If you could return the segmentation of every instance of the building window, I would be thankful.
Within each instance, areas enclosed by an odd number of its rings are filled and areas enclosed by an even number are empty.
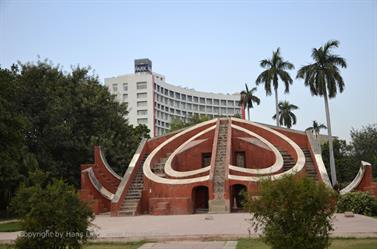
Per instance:
[[[229,114],[233,115],[234,113],[234,109],[232,108],[228,108],[228,114]]]
[[[118,88],[118,84],[113,84],[112,86],[113,92],[117,92]]]
[[[221,105],[226,105],[226,100],[221,100]]]
[[[186,95],[185,94],[181,94],[181,99],[185,101],[186,99]]]
[[[192,104],[187,104],[187,109],[190,110],[192,109]]]
[[[137,103],[137,107],[146,107],[147,105],[147,101],[138,101]]]
[[[202,112],[205,112],[205,106],[204,105],[200,105],[200,109],[198,109]]]
[[[234,101],[230,100],[228,100],[228,105],[230,106],[234,106]]]
[[[206,106],[206,112],[212,112],[212,107],[210,106]]]
[[[175,92],[177,93],[175,93],[175,98],[178,99],[180,99],[180,93]]]
[[[198,105],[194,104],[193,106],[193,110],[197,111],[198,109]]]
[[[174,98],[174,92],[173,91],[169,91],[169,93],[170,97]]]
[[[195,97],[193,98],[195,103],[198,103],[198,97],[193,96]]]
[[[123,94],[123,102],[127,101],[128,99],[128,94]]]
[[[219,105],[219,99],[214,99],[214,105]]]
[[[189,102],[192,102],[192,96],[188,95],[187,98]]]
[[[211,153],[202,153],[202,168],[205,167],[210,166],[211,160]]]
[[[182,109],[186,109],[186,104],[183,102],[181,102],[181,107]]]
[[[238,101],[235,102],[236,106],[240,106],[240,102]]]
[[[123,83],[123,91],[128,91],[128,83]]]
[[[212,105],[212,99],[207,98],[206,101],[207,104]]]
[[[137,98],[147,98],[147,93],[137,93]]]
[[[147,118],[138,118],[137,121],[138,124],[147,124],[148,120]]]
[[[214,111],[213,112],[217,114],[219,113],[219,107],[214,107]]]
[[[137,82],[137,90],[147,89],[147,82]]]
[[[205,98],[200,97],[202,98],[200,98],[200,103],[204,104],[205,102]]]
[[[147,115],[147,110],[138,110],[137,113],[137,115]],[[159,112],[158,111],[158,113],[159,113]]]

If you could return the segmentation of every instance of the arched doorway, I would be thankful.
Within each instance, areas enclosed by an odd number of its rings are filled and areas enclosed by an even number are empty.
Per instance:
[[[244,195],[247,191],[247,187],[244,185],[240,184],[236,184],[231,186],[231,208],[232,212],[240,212],[244,211],[243,207],[244,205],[245,197]]]
[[[209,196],[208,191],[208,187],[204,186],[198,186],[194,188],[193,187],[192,193],[193,213],[204,213],[208,212],[208,202]]]

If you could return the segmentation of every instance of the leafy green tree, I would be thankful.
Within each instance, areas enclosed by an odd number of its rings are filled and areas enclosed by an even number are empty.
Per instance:
[[[319,48],[313,48],[312,53],[313,63],[302,67],[299,69],[296,77],[304,79],[305,86],[309,86],[312,95],[320,96],[324,97],[328,133],[331,175],[332,184],[336,186],[337,180],[335,166],[335,162],[333,150],[333,141],[330,117],[328,98],[335,98],[338,91],[343,92],[345,84],[340,73],[339,67],[346,68],[347,66],[345,59],[332,53],[332,49],[339,47],[339,42],[334,40],[335,41],[329,41]]]
[[[70,72],[65,72],[60,68],[45,61],[39,61],[35,63],[22,63],[9,69],[0,69],[0,188],[0,209],[4,210],[19,183],[26,180],[30,171],[37,167],[44,171],[50,172],[52,177],[58,177],[78,187],[80,180],[80,164],[89,162],[93,160],[93,145],[100,145],[105,149],[107,158],[117,173],[122,174],[126,169],[141,139],[149,136],[147,126],[132,127],[125,117],[127,113],[127,108],[125,104],[119,104],[109,92],[105,86],[101,85],[96,76],[91,75],[89,68],[73,67]]]
[[[262,229],[262,239],[273,249],[321,249],[326,248],[330,245],[329,237],[329,233],[332,229],[331,217],[335,211],[335,205],[336,195],[334,191],[328,188],[323,184],[304,177],[300,178],[292,176],[288,176],[275,181],[268,180],[261,182],[257,198],[250,195],[245,207],[252,213],[253,226],[255,230]]]
[[[247,84],[245,84],[245,90],[241,91],[240,95],[241,95],[240,99],[240,103],[241,107],[245,109],[247,108],[248,116],[248,120],[250,120],[250,109],[254,107],[252,103],[256,103],[258,105],[260,104],[260,100],[254,93],[256,92],[257,88],[255,87],[249,90]]]
[[[198,124],[202,122],[210,120],[208,119],[210,118],[206,115],[198,115],[196,114],[191,117],[187,119],[175,118],[173,118],[170,124],[170,132],[174,131],[188,127]]]
[[[0,211],[5,209],[11,198],[13,193],[18,186],[18,182],[23,178],[23,161],[25,142],[23,134],[24,131],[29,124],[22,114],[18,111],[16,103],[14,101],[17,97],[17,92],[19,88],[16,81],[15,72],[17,68],[15,65],[9,70],[0,68]],[[0,212],[0,216],[5,215]]]
[[[324,124],[321,124],[314,120],[312,126],[307,128],[307,129],[305,130],[310,131],[317,137],[320,133],[320,130],[324,129],[328,129],[327,128]]]
[[[279,116],[278,97],[278,82],[279,78],[284,82],[285,86],[285,93],[289,93],[289,86],[293,81],[288,72],[286,71],[289,70],[294,69],[294,65],[288,61],[284,61],[284,60],[280,53],[280,47],[272,54],[272,59],[265,59],[260,62],[260,66],[267,69],[259,75],[256,80],[256,86],[263,83],[267,95],[272,95],[271,87],[271,83],[275,93],[276,120],[276,126],[280,126],[279,120],[280,120]]]
[[[355,156],[359,161],[363,160],[368,162],[377,167],[377,124],[371,124],[366,126],[359,130],[355,129],[351,129],[351,144],[354,150]],[[377,170],[373,170],[374,177],[377,177]]]
[[[360,160],[355,157],[352,145],[348,145],[345,140],[335,139],[333,142],[334,154],[336,169],[338,181],[338,185],[342,188],[349,184],[353,180],[357,173],[360,167]],[[329,146],[330,144],[326,143],[322,145],[322,157],[325,165],[328,172],[330,171]]]
[[[29,186],[22,185],[12,201],[12,207],[21,219],[21,225],[23,232],[21,236],[16,239],[16,248],[24,249],[49,249],[54,248],[58,249],[73,248],[82,248],[82,243],[86,241],[91,235],[88,229],[91,221],[94,217],[87,203],[81,202],[79,197],[73,186],[69,186],[61,180],[51,180],[51,184],[47,182],[47,176],[39,171],[37,171],[33,179],[33,184]]]
[[[299,108],[295,105],[291,104],[287,101],[281,101],[279,104],[279,119],[280,117],[279,124],[288,127],[286,128],[290,128],[293,127],[291,126],[296,124],[297,120],[296,116],[293,112],[293,111],[298,109]],[[271,118],[276,119],[276,114]]]

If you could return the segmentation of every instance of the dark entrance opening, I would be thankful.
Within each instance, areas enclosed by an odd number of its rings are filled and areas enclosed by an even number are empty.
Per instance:
[[[243,207],[244,207],[245,196],[244,195],[247,191],[247,187],[244,185],[240,184],[236,184],[231,186],[231,208],[232,212],[242,212],[244,211]]]
[[[208,191],[208,187],[204,186],[200,186],[193,188],[192,192],[193,212],[194,213],[204,213],[208,212],[208,202],[209,196]]]

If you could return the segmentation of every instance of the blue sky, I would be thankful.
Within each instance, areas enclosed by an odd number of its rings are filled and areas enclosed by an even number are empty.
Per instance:
[[[358,128],[370,123],[377,123],[377,0],[335,1],[152,1],[40,1],[0,0],[0,67],[7,67],[16,62],[36,61],[38,55],[42,58],[47,58],[69,70],[71,65],[91,66],[102,82],[103,78],[133,72],[133,59],[148,57],[153,61],[153,70],[166,76],[168,83],[185,86],[203,91],[238,93],[247,81],[253,87],[257,76],[262,70],[259,66],[260,60],[271,56],[273,50],[280,46],[283,57],[293,63],[297,68],[311,62],[310,54],[313,47],[318,47],[330,39],[336,39],[341,42],[340,47],[335,52],[346,58],[349,67],[342,71],[346,86],[345,91],[330,102],[331,113],[334,135],[348,140],[351,127]],[[279,93],[281,100],[287,100],[301,107],[297,112],[298,124],[293,128],[304,129],[311,125],[312,119],[325,123],[325,116],[323,98],[310,96],[309,88],[305,88],[301,80],[294,80],[290,94],[285,95],[281,86]],[[271,117],[274,113],[274,96],[266,97],[263,87],[259,87],[257,93],[261,98],[261,105],[252,110],[252,119],[260,122],[273,124]],[[295,77],[297,70],[293,70],[290,76]]]

